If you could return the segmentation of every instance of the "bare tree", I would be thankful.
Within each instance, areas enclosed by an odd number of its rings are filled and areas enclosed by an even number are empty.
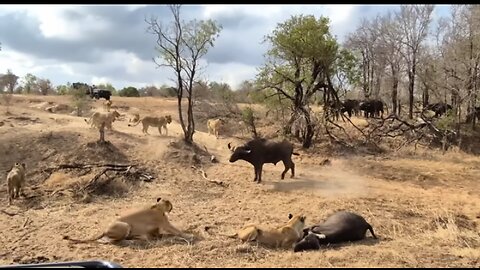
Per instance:
[[[402,55],[406,62],[407,66],[407,71],[409,82],[408,86],[409,100],[409,118],[413,119],[414,95],[416,70],[419,50],[420,50],[422,42],[427,38],[429,26],[431,19],[431,15],[435,5],[402,5],[400,11],[396,14],[396,18],[399,22],[399,28],[403,35],[398,40],[403,46]]]
[[[148,25],[148,32],[156,36],[156,49],[159,54],[160,61],[154,60],[155,64],[159,67],[167,67],[173,69],[177,86],[176,93],[177,93],[179,116],[181,126],[184,133],[184,140],[189,144],[193,144],[193,135],[195,131],[195,126],[193,114],[193,89],[199,66],[199,60],[207,53],[209,48],[213,47],[215,39],[218,37],[222,27],[218,25],[212,20],[193,20],[186,23],[181,20],[180,15],[181,5],[170,5],[169,7],[174,19],[170,25],[164,25],[156,16],[145,20]],[[185,124],[184,117],[182,111],[182,99],[185,92],[187,95],[187,123]]]
[[[363,19],[360,24],[358,28],[352,33],[347,36],[347,40],[345,44],[346,47],[355,51],[360,55],[361,62],[362,78],[362,82],[361,84],[363,93],[365,98],[369,99],[373,92],[374,78],[374,73],[376,69],[375,65],[376,65],[375,61],[376,57],[375,55],[377,51],[376,46],[378,40],[378,36],[372,29],[371,23],[368,19]]]
[[[401,33],[398,29],[398,23],[394,19],[391,12],[386,14],[386,15],[377,19],[378,21],[376,30],[378,31],[379,41],[379,52],[383,58],[387,63],[389,67],[392,84],[391,98],[392,106],[392,113],[397,114],[398,107],[398,89],[400,78],[401,64],[401,45],[398,41]]]

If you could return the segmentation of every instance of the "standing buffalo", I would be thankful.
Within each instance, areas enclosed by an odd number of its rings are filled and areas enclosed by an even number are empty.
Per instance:
[[[344,106],[342,102],[340,101],[332,100],[328,100],[330,101],[325,102],[324,109],[325,111],[329,113],[329,114],[332,118],[332,120],[338,121],[340,113],[342,112]]]
[[[430,110],[434,112],[435,112],[435,117],[438,117],[446,113],[447,111],[452,109],[452,106],[448,104],[441,102],[437,102],[439,103],[429,104],[426,106],[425,106],[424,110]]]
[[[230,143],[228,144],[228,148],[233,152],[229,160],[230,162],[234,162],[238,160],[245,160],[254,166],[255,174],[254,182],[261,183],[261,177],[263,165],[265,163],[273,163],[275,166],[278,161],[283,161],[285,168],[281,175],[281,179],[283,179],[288,170],[291,169],[291,178],[294,178],[295,165],[292,160],[291,155],[300,155],[293,152],[293,145],[289,142],[285,140],[281,142],[268,141],[263,138],[256,138],[246,143],[244,146],[232,147]]]
[[[360,101],[358,100],[351,99],[347,99],[343,102],[343,106],[341,110],[341,113],[347,112],[350,119],[352,115],[352,112],[357,117],[360,109]]]
[[[384,109],[384,103],[380,100],[368,100],[361,102],[359,108],[360,110],[364,111],[365,115],[366,118],[371,117],[379,117],[379,116],[383,117]]]
[[[366,231],[369,230],[374,238],[376,239],[372,226],[361,216],[354,213],[344,211],[340,211],[330,216],[322,223],[304,229],[304,234],[303,239],[296,243],[294,247],[294,252],[297,252],[307,250],[319,250],[321,245],[326,245],[332,243],[336,243],[361,240],[365,238]]]

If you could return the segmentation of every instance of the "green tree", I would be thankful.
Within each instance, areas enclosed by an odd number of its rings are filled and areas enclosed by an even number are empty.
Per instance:
[[[233,92],[229,84],[227,83],[220,83],[213,81],[215,82],[210,82],[208,86],[209,88],[209,94],[216,100],[222,101],[225,102],[233,102],[234,96]]]
[[[36,83],[40,93],[43,95],[48,95],[53,89],[53,87],[51,82],[49,79],[39,78]]]
[[[290,100],[292,104],[292,111],[290,119],[285,128],[285,133],[291,133],[291,126],[298,117],[304,117],[306,122],[305,129],[302,133],[302,143],[304,148],[310,148],[315,129],[315,125],[310,116],[309,102],[317,91],[323,90],[328,101],[330,97],[338,99],[332,83],[332,78],[335,71],[335,66],[339,53],[339,46],[336,40],[331,34],[329,28],[329,19],[325,17],[316,18],[312,15],[293,16],[285,22],[278,24],[271,34],[266,36],[266,41],[270,42],[271,48],[266,54],[267,60],[257,76],[257,82],[265,89],[275,90],[278,94]]]
[[[30,73],[27,73],[24,78],[23,80],[24,88],[23,86],[24,92],[24,93],[29,94],[37,91],[37,77],[34,75]]]
[[[131,87],[126,87],[119,91],[119,96],[126,97],[140,97],[140,94],[137,88],[130,86]]]
[[[89,103],[90,105],[91,99],[87,94],[88,85],[84,84],[81,85],[77,86],[77,88],[71,87],[70,87],[69,91],[71,95],[71,98],[73,105],[77,112],[77,116],[82,116],[83,111],[87,110]]]
[[[69,86],[65,85],[58,85],[55,90],[56,90],[57,94],[60,95],[67,95],[69,92]]]
[[[1,77],[0,76],[0,80],[2,80],[9,93],[12,94],[18,82],[18,76],[14,74],[13,73],[10,69],[8,69],[6,74]]]
[[[195,126],[193,114],[193,90],[199,70],[200,60],[208,51],[210,47],[214,47],[214,41],[218,37],[221,30],[221,26],[211,19],[207,20],[193,20],[186,22],[180,19],[180,13],[181,5],[170,5],[169,7],[174,19],[172,23],[168,25],[160,22],[163,18],[159,19],[155,17],[145,21],[148,25],[148,31],[154,35],[156,39],[156,49],[158,53],[160,61],[154,60],[158,67],[168,67],[174,70],[176,85],[175,91],[177,95],[180,124],[184,133],[184,139],[187,144],[193,144],[193,135],[195,131]],[[184,117],[182,111],[182,98],[185,93],[187,96],[187,122],[185,123]]]

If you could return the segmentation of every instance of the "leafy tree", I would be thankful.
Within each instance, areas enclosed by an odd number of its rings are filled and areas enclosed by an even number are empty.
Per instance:
[[[129,86],[131,87],[126,87],[119,91],[119,96],[126,97],[140,97],[140,94],[136,87]]]
[[[34,75],[30,73],[27,73],[24,78],[23,81],[23,86],[24,84],[23,90],[24,88],[24,93],[29,94],[37,91],[37,77]]]
[[[67,95],[69,92],[69,88],[71,88],[67,85],[59,85],[56,87],[56,91],[58,95]]]
[[[323,90],[326,98],[338,98],[332,82],[336,62],[339,55],[339,46],[335,38],[331,35],[329,27],[329,19],[325,17],[316,18],[312,15],[293,16],[285,22],[278,24],[271,34],[267,35],[266,39],[272,47],[267,53],[267,60],[257,76],[257,82],[265,89],[272,89],[279,95],[290,100],[292,104],[292,111],[290,119],[285,127],[285,132],[290,133],[293,122],[299,117],[304,117],[306,122],[302,140],[303,148],[311,147],[315,126],[310,116],[309,103],[316,92]]]
[[[53,90],[53,87],[50,80],[49,79],[39,78],[36,83],[37,84],[37,88],[40,92],[42,95],[46,95]]]
[[[72,87],[70,87],[69,92],[70,92],[73,105],[77,112],[77,116],[81,116],[83,112],[87,109],[91,101],[91,97],[87,95],[88,85],[84,84],[79,84],[76,88]]]
[[[13,94],[13,92],[18,82],[18,76],[12,73],[13,72],[9,69],[8,69],[6,74],[1,77],[0,76],[0,80],[2,80],[4,85],[7,89],[7,91],[11,94]]]

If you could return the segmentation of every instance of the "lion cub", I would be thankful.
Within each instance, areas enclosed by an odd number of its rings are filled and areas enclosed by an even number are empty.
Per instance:
[[[25,183],[25,171],[26,167],[25,163],[21,163],[16,162],[7,176],[7,188],[9,199],[9,205],[11,205],[13,199],[19,197],[19,194],[23,194],[22,186],[23,187]]]
[[[169,221],[165,213],[171,211],[173,207],[171,201],[159,198],[158,197],[157,203],[149,207],[121,217],[108,227],[107,230],[98,236],[91,239],[81,240],[72,239],[68,236],[64,236],[63,239],[71,241],[75,243],[81,243],[94,242],[103,238],[106,238],[107,242],[116,243],[122,240],[131,240],[135,239],[146,240],[159,236],[163,233],[179,236],[186,238],[191,238],[191,236],[185,234],[173,226]]]
[[[289,214],[289,220],[287,224],[279,228],[275,229],[261,229],[256,225],[252,224],[244,227],[237,233],[238,238],[245,242],[247,241],[250,242],[254,241],[269,247],[277,248],[281,247],[286,248],[291,248],[303,235],[303,230],[305,226],[305,216]]]

